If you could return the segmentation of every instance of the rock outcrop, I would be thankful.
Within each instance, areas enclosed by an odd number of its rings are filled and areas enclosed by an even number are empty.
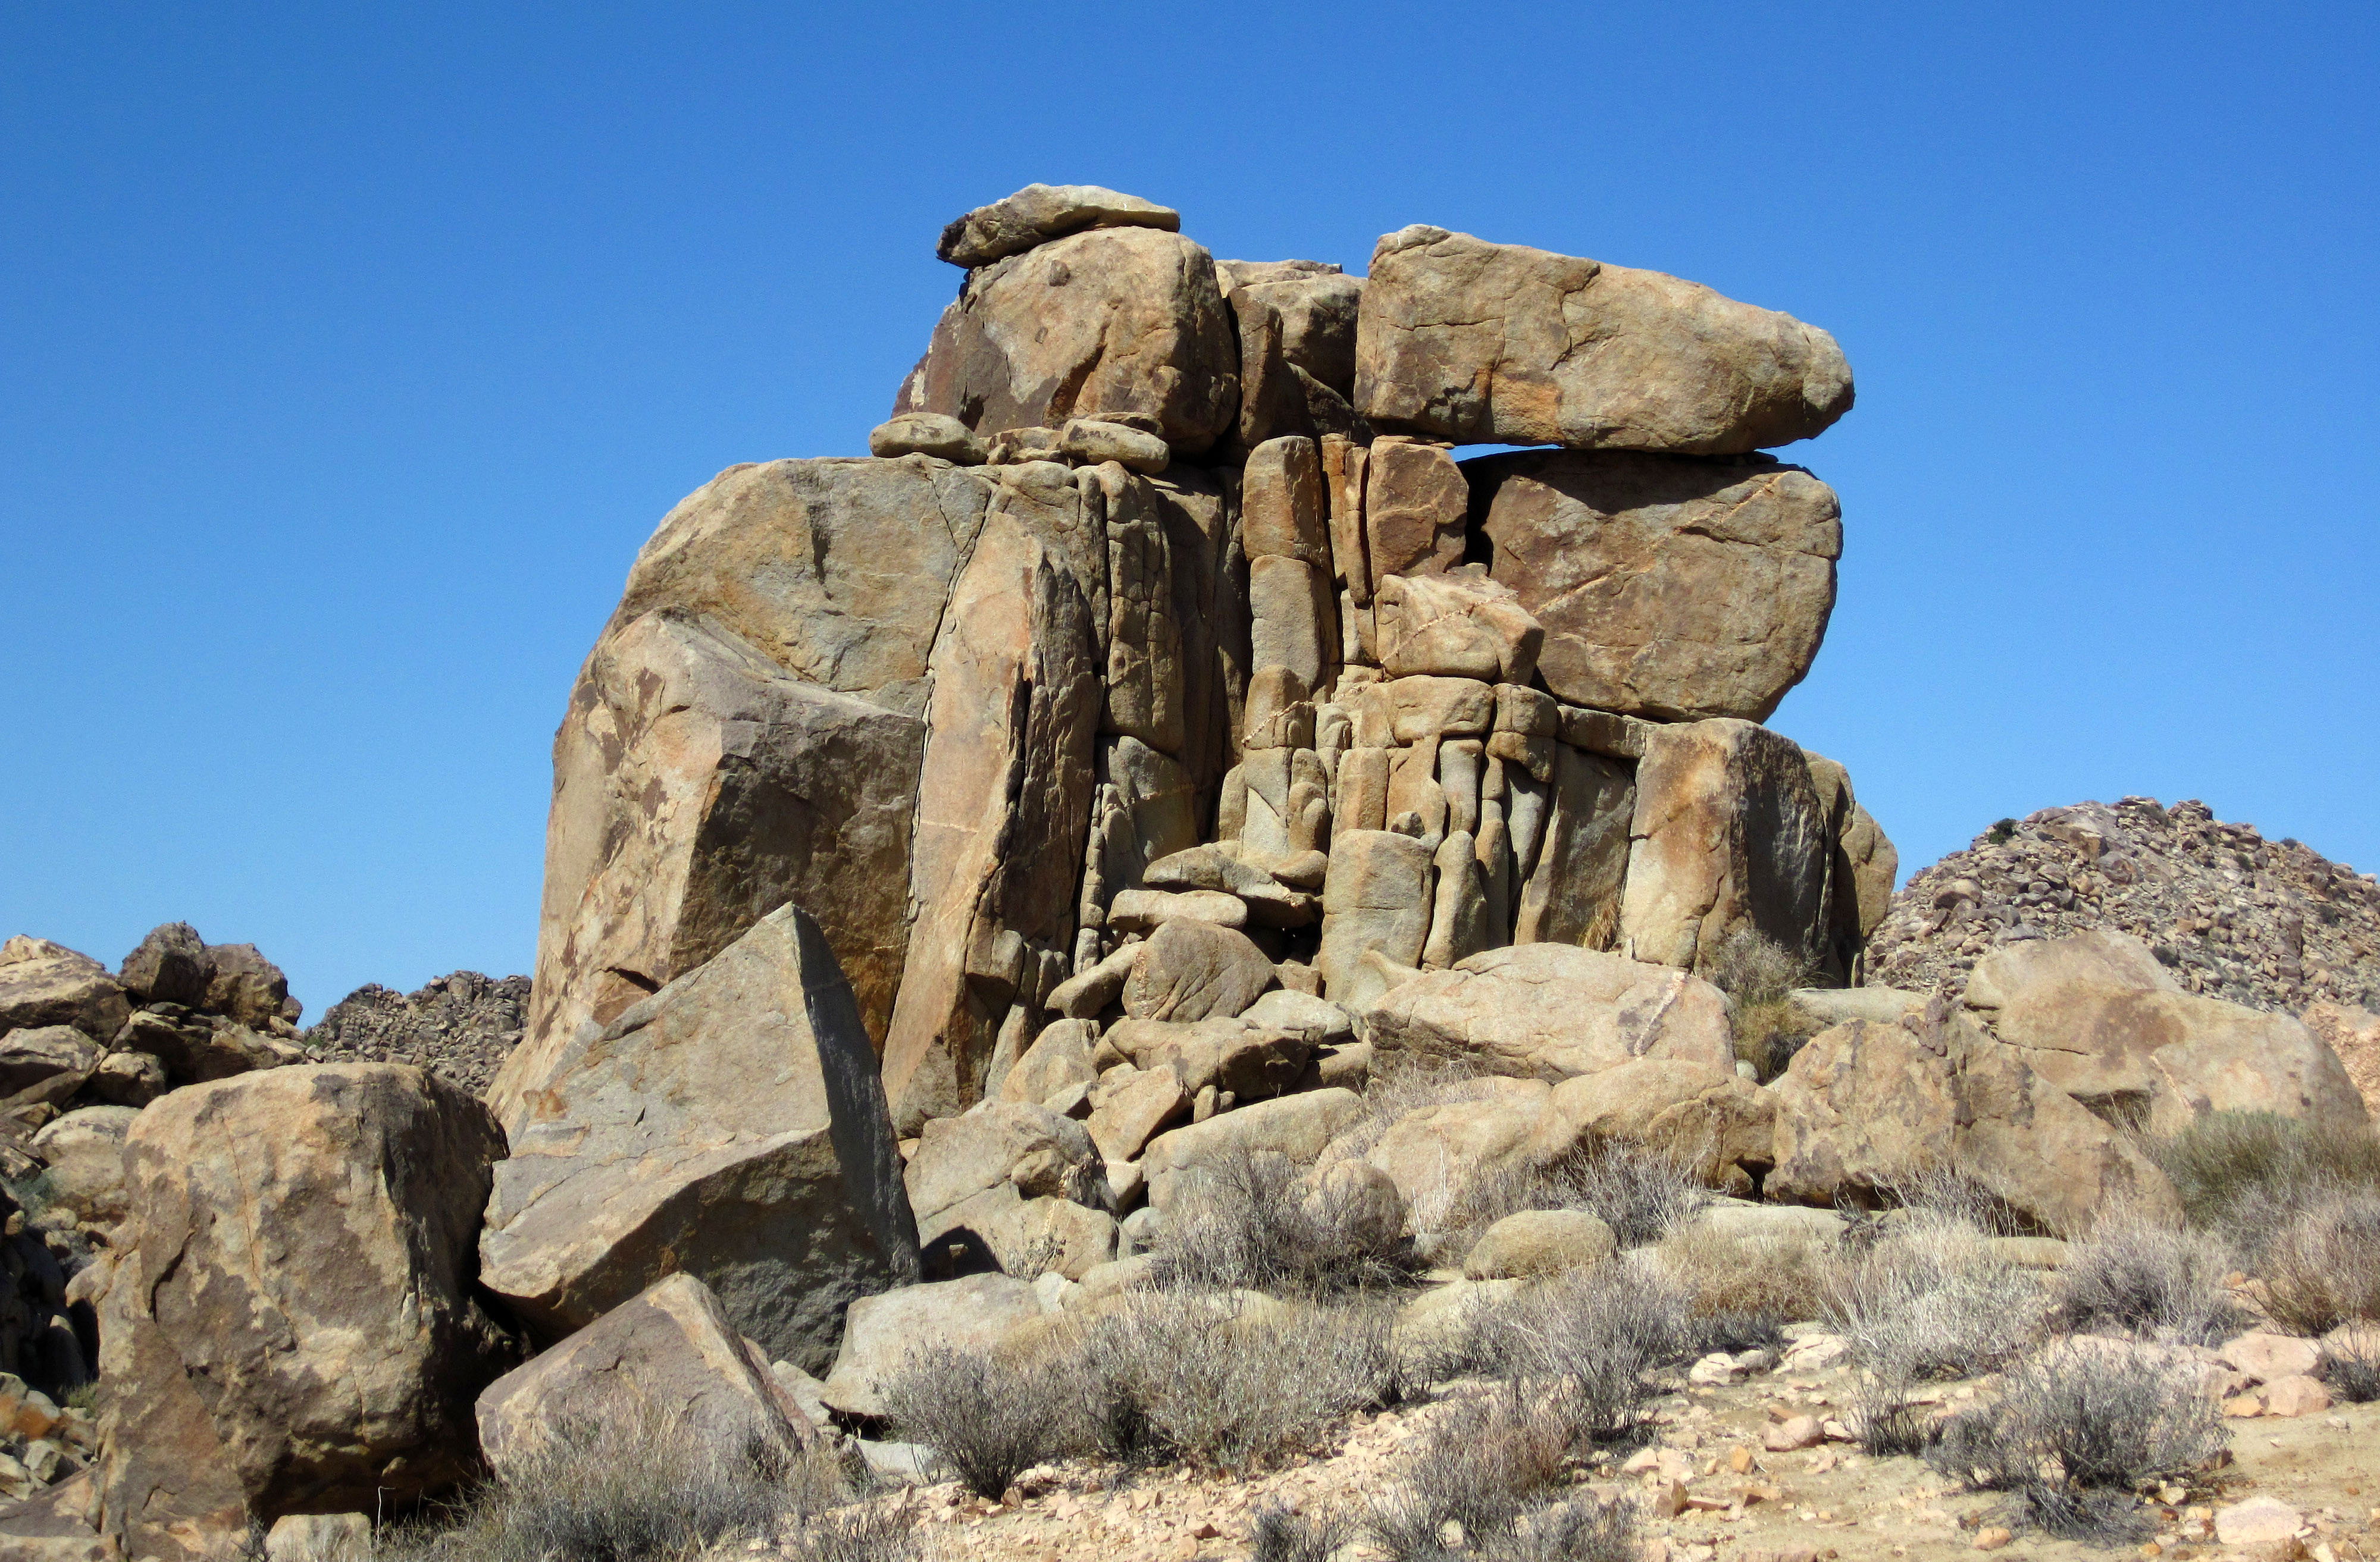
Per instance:
[[[525,1033],[531,982],[525,975],[493,978],[474,971],[457,971],[431,980],[409,995],[368,983],[330,1008],[300,1038],[310,1056],[321,1061],[381,1061],[407,1063],[433,1073],[474,1096],[484,1092]]]

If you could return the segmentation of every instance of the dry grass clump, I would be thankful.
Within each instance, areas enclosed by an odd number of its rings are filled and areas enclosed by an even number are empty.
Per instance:
[[[1395,1486],[1374,1502],[1367,1528],[1375,1544],[1393,1562],[1439,1562],[1458,1556],[1512,1562],[1576,1558],[1588,1562],[1622,1562],[1634,1554],[1635,1512],[1623,1503],[1559,1501],[1554,1495],[1569,1488],[1582,1446],[1579,1428],[1559,1382],[1549,1387],[1513,1378],[1481,1395],[1455,1402],[1431,1423]]]
[[[1661,1391],[1657,1373],[1696,1350],[1702,1342],[1680,1292],[1658,1275],[1632,1263],[1609,1262],[1546,1281],[1503,1306],[1483,1312],[1474,1320],[1468,1364],[1512,1383],[1534,1386],[1536,1413],[1554,1416],[1571,1447],[1631,1440],[1642,1435],[1650,1401]]]
[[[930,1447],[956,1477],[976,1494],[997,1501],[1019,1474],[1062,1451],[1064,1435],[1053,1422],[1047,1389],[1033,1377],[986,1351],[934,1343],[917,1348],[883,1386],[888,1418],[904,1439]]]
[[[1685,1301],[1688,1311],[1697,1318],[1767,1318],[1780,1323],[1815,1319],[1823,1314],[1830,1247],[1806,1236],[1732,1232],[1699,1224],[1684,1224],[1672,1230],[1653,1251],[1658,1263]]]
[[[1321,1297],[1408,1284],[1425,1262],[1358,1187],[1326,1178],[1318,1181],[1281,1155],[1239,1150],[1201,1169],[1194,1184],[1176,1196],[1153,1251],[1159,1284],[1172,1289],[1248,1290],[1290,1296]]]
[[[1750,928],[1738,927],[1700,961],[1697,973],[1728,995],[1735,1056],[1751,1064],[1764,1083],[1783,1072],[1797,1051],[1817,1030],[1789,1000],[1790,992],[1810,983],[1813,975],[1805,962],[1779,942]]]
[[[853,1497],[832,1456],[822,1448],[788,1459],[760,1438],[697,1437],[657,1412],[574,1423],[451,1508],[381,1536],[374,1550],[394,1562],[543,1562],[554,1556],[593,1562],[666,1562],[735,1541],[775,1536],[808,1546],[820,1562],[904,1562],[917,1554],[904,1521],[823,1512]]]
[[[2315,1125],[2269,1113],[2216,1112],[2202,1118],[2168,1139],[2146,1141],[2143,1147],[2180,1193],[2187,1218],[2203,1229],[2226,1233],[2252,1253],[2264,1233],[2277,1229],[2298,1212],[2330,1196],[2357,1191],[2380,1195],[2380,1137],[2372,1131]]]
[[[1456,1191],[1439,1222],[1445,1229],[1439,1246],[1451,1254],[1465,1252],[1489,1226],[1510,1215],[1533,1210],[1578,1210],[1595,1214],[1609,1227],[1622,1249],[1658,1242],[1693,1217],[1710,1198],[1696,1171],[1704,1157],[1688,1149],[1657,1148],[1617,1140],[1590,1140],[1555,1159],[1542,1162],[1511,1161],[1474,1173]]]
[[[2268,1289],[2267,1308],[2277,1322],[2297,1334],[2320,1335],[2350,1320],[2380,1318],[2380,1192],[2331,1193],[2297,1213],[2266,1242],[2259,1268]]]
[[[2070,1244],[2066,1265],[2055,1274],[2052,1317],[2062,1329],[2077,1332],[2107,1332],[2193,1344],[2211,1344],[2238,1332],[2246,1321],[2222,1285],[2232,1263],[2224,1247],[2210,1236],[2133,1212],[2116,1210],[2103,1215],[2087,1239]]]
[[[2003,1375],[1998,1399],[1952,1417],[1927,1455],[1936,1468],[1979,1489],[2010,1492],[2017,1523],[2061,1537],[2105,1542],[2142,1539],[2152,1530],[2131,1492],[2146,1482],[2189,1474],[2217,1456],[2228,1440],[2219,1406],[2204,1395],[2187,1368],[2117,1342],[2067,1340],[2024,1359]]]
[[[2325,1345],[2314,1373],[2337,1399],[2352,1403],[2365,1403],[2380,1399],[2380,1341],[2361,1346]]]

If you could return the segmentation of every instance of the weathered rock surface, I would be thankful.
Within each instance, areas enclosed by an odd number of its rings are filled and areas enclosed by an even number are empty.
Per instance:
[[[68,1024],[14,1029],[0,1035],[0,1097],[21,1097],[28,1102],[64,1102],[79,1090],[97,1067],[102,1055],[99,1046],[86,1034]]]
[[[124,1160],[130,1219],[124,1244],[142,1280],[128,1303],[154,1332],[134,1347],[132,1393],[171,1411],[181,1397],[161,1375],[179,1375],[198,1400],[252,1509],[261,1516],[407,1502],[464,1477],[471,1459],[470,1401],[506,1364],[511,1344],[473,1297],[473,1237],[504,1139],[488,1109],[446,1084],[401,1065],[331,1065],[275,1070],[177,1091],[140,1113],[127,1138]],[[113,1469],[111,1485],[139,1482],[137,1456]]]
[[[458,971],[431,980],[411,994],[401,994],[377,984],[367,984],[330,1008],[301,1039],[309,1053],[322,1061],[382,1061],[408,1063],[437,1074],[474,1096],[485,1091],[525,1033],[532,983],[525,975],[495,978],[473,971]]]
[[[1145,417],[1177,455],[1198,455],[1232,427],[1238,402],[1239,342],[1208,251],[1179,235],[1144,226],[1075,232],[971,272],[957,300],[945,310],[924,357],[901,387],[892,413],[934,412],[954,417],[978,431],[1062,426],[1069,418]]]
[[[1477,530],[1490,550],[1490,573],[1545,629],[1538,664],[1548,690],[1572,705],[1672,720],[1728,717],[1764,720],[1810,670],[1831,613],[1841,540],[1840,507],[1832,490],[1803,469],[1763,457],[1715,461],[1621,453],[1503,454],[1463,462]]]
[[[480,1243],[482,1282],[541,1331],[555,1336],[584,1326],[671,1272],[691,1273],[715,1291],[735,1327],[779,1358],[815,1372],[831,1358],[844,1307],[855,1299],[914,1278],[917,1239],[875,1060],[855,1000],[817,922],[790,905],[770,914],[727,950],[600,1029],[589,1025],[562,1055],[497,1173]]]
[[[695,1277],[682,1273],[664,1277],[553,1348],[491,1384],[476,1401],[480,1449],[500,1477],[579,1425],[652,1426],[735,1449],[757,1449],[788,1459],[814,1439],[808,1419],[756,1347],[739,1336],[717,1297]]]
[[[84,1225],[115,1226],[128,1214],[123,1146],[140,1112],[125,1106],[101,1105],[72,1110],[53,1120],[33,1136],[30,1148],[45,1163],[53,1198]]]
[[[937,257],[965,268],[978,267],[1062,236],[1093,227],[1147,227],[1172,233],[1180,226],[1179,212],[1141,199],[1098,186],[1052,186],[1035,182],[1002,200],[976,209],[949,224],[937,242]]]
[[[892,459],[910,454],[921,454],[964,466],[978,466],[986,463],[990,453],[988,443],[960,420],[939,413],[910,413],[888,420],[871,430],[868,440],[870,455]]]
[[[1273,983],[1273,964],[1244,933],[1203,922],[1178,918],[1165,923],[1152,935],[1124,985],[1122,999],[1126,1014],[1136,1020],[1189,1022],[1238,1015]]]
[[[1828,891],[1834,844],[1802,753],[1789,739],[1745,720],[1714,720],[1654,729],[1637,770],[1631,850],[1621,914],[1620,947],[1638,960],[1694,969],[1714,958],[1730,932],[1743,927],[1767,937],[1814,968],[1823,961],[1828,941]]]
[[[854,1302],[832,1368],[825,1380],[825,1404],[846,1415],[874,1418],[887,1414],[884,1386],[918,1350],[934,1346],[987,1349],[996,1345],[1014,1326],[1042,1315],[1044,1307],[1030,1282],[1001,1274],[980,1274],[949,1281],[916,1285]]]
[[[1536,1210],[1515,1213],[1492,1224],[1465,1255],[1462,1270],[1467,1279],[1527,1278],[1591,1265],[1611,1257],[1618,1246],[1612,1229],[1596,1215],[1581,1210]]]
[[[0,944],[0,1033],[67,1024],[102,1042],[111,1040],[130,1012],[130,1004],[120,984],[96,961],[51,941],[19,934]]]
[[[1633,962],[1622,956],[1556,944],[1530,944],[1493,950],[1468,957],[1445,972],[1427,972],[1393,988],[1364,1015],[1363,1034],[1378,1053],[1404,1052],[1423,1057],[1461,1058],[1494,1072],[1558,1082],[1642,1058],[1678,1059],[1731,1072],[1734,1053],[1724,998],[1718,989],[1677,968]]]
[[[1644,1056],[1563,1081],[1549,1097],[1547,1125],[1540,1131],[1548,1149],[1581,1142],[1611,1142],[1653,1147],[1692,1167],[1711,1185],[1749,1184],[1751,1169],[1768,1167],[1775,1154],[1775,1098],[1734,1071],[1705,1058]]]
[[[2324,1000],[2310,1007],[2303,1017],[2307,1027],[2336,1053],[2375,1121],[2380,1120],[2380,1014]]]
[[[1728,299],[1708,288],[1665,275],[1415,225],[1383,236],[1375,249],[1359,314],[1355,405],[1369,419],[1456,442],[1664,451],[1700,455],[1742,453],[1815,436],[1849,410],[1853,396],[1850,369],[1831,335],[1787,316]]]

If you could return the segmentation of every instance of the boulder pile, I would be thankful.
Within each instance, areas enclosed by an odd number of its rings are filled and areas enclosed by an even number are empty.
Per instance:
[[[1842,522],[1831,490],[1765,451],[1819,434],[1852,406],[1850,369],[1827,333],[1674,278],[1415,225],[1380,238],[1366,278],[1317,261],[1217,261],[1163,206],[1094,187],[1032,187],[953,222],[938,251],[966,274],[864,455],[731,466],[663,517],[580,672],[557,735],[537,968],[529,994],[464,973],[407,998],[366,988],[301,1042],[277,972],[176,924],[111,973],[58,947],[18,938],[0,953],[0,1062],[55,1185],[78,1189],[79,1273],[32,1276],[18,1358],[99,1362],[99,1418],[83,1443],[86,1539],[128,1558],[227,1558],[257,1522],[406,1504],[533,1453],[577,1421],[657,1411],[783,1457],[878,1423],[889,1376],[920,1343],[987,1343],[1122,1295],[1229,1175],[1293,1175],[1298,1198],[1490,1289],[1608,1259],[1625,1236],[1591,1213],[1521,1208],[1482,1230],[1465,1190],[1541,1175],[1624,1141],[1667,1152],[1755,1220],[1842,1222],[1755,1202],[1876,1205],[1911,1178],[1955,1169],[2043,1234],[2082,1234],[2108,1203],[2170,1211],[2178,1195],[2132,1139],[2232,1108],[2360,1125],[2365,1109],[2333,1050],[2296,1020],[2225,1001],[2120,934],[1983,942],[1945,993],[1877,986],[1910,945],[1882,941],[1898,861],[1841,768],[1763,724],[1813,664],[1832,607]],[[1755,957],[1809,985],[1786,999],[1813,1037],[1787,1059],[1746,1047],[1741,972]],[[1459,1324],[1441,1290],[1399,1327]],[[1458,443],[1543,446],[1458,461]]]

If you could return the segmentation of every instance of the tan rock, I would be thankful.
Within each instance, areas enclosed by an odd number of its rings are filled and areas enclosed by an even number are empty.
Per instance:
[[[2276,1383],[2283,1379],[2313,1374],[2322,1355],[2320,1344],[2313,1340],[2265,1331],[2249,1331],[2228,1340],[2217,1350],[2222,1362],[2257,1383]]]
[[[1730,1068],[1701,1059],[1641,1057],[1563,1081],[1553,1089],[1539,1151],[1548,1156],[1580,1142],[1609,1141],[1654,1147],[1693,1166],[1707,1183],[1727,1181],[1730,1168],[1767,1168],[1775,1154],[1774,1098]]]
[[[2348,1075],[2376,1121],[2380,1120],[2380,1015],[2324,999],[2309,1007],[2302,1017],[2306,1026],[2338,1056]]]
[[[1293,558],[1328,573],[1331,567],[1331,550],[1319,452],[1313,439],[1283,436],[1264,442],[1250,452],[1244,468],[1241,492],[1242,546],[1249,560],[1269,557]]]
[[[1210,1018],[1191,1023],[1128,1019],[1118,1023],[1107,1035],[1106,1041],[1139,1069],[1170,1071],[1184,1093],[1193,1096],[1209,1086],[1231,1093],[1241,1102],[1278,1096],[1297,1084],[1315,1044],[1304,1028],[1274,1028],[1242,1018]]]
[[[1763,720],[1806,673],[1818,649],[1833,605],[1835,561],[1840,553],[1840,507],[1832,491],[1807,473],[1761,457],[1706,463],[1621,454],[1523,453],[1475,459],[1464,467],[1486,498],[1480,529],[1493,548],[1491,573],[1544,627],[1538,667],[1548,689],[1570,705],[1675,720],[1726,716]]]
[[[1162,1211],[1181,1176],[1231,1155],[1273,1152],[1301,1166],[1314,1166],[1332,1140],[1363,1114],[1363,1100],[1351,1090],[1334,1088],[1304,1092],[1262,1101],[1157,1135],[1141,1157],[1148,1179],[1150,1203]]]
[[[140,1114],[123,1151],[128,1202],[134,1213],[122,1240],[143,1280],[127,1306],[154,1329],[158,1349],[136,1345],[136,1374],[181,1374],[196,1390],[228,1463],[258,1515],[412,1500],[464,1478],[471,1463],[470,1402],[506,1365],[511,1344],[473,1297],[473,1239],[504,1137],[487,1108],[440,1079],[402,1064],[344,1064],[274,1070],[176,1091]],[[110,1484],[138,1480],[136,1456],[119,1460]],[[140,1387],[168,1416],[169,1385]]]
[[[1291,557],[1253,557],[1248,563],[1248,597],[1251,618],[1251,660],[1257,668],[1283,667],[1293,671],[1306,690],[1326,686],[1335,672],[1339,642],[1334,600],[1327,569]]]
[[[527,1364],[494,1381],[479,1398],[476,1410],[480,1448],[500,1477],[583,1424],[634,1423],[643,1416],[659,1416],[674,1430],[789,1459],[815,1440],[808,1418],[754,1345],[739,1337],[717,1297],[698,1278],[683,1273],[666,1277]]]
[[[250,1520],[240,1470],[174,1344],[148,1310],[137,1249],[115,1265],[114,1282],[100,1299],[100,1433],[98,1526],[112,1554],[147,1562],[246,1562]]]
[[[1550,805],[1535,866],[1521,888],[1512,934],[1514,943],[1565,943],[1600,951],[1611,948],[1618,938],[1631,851],[1631,830],[1636,809],[1636,784],[1632,767],[1560,743],[1555,745]]]
[[[1435,888],[1430,931],[1425,944],[1421,963],[1425,969],[1444,969],[1500,940],[1488,928],[1486,879],[1477,858],[1475,836],[1459,827],[1447,834],[1433,854]]]
[[[1431,850],[1418,840],[1383,830],[1342,829],[1333,834],[1323,896],[1323,922],[1314,968],[1323,975],[1326,998],[1350,1007],[1379,991],[1378,981],[1361,963],[1366,951],[1378,951],[1398,964],[1417,965],[1426,944],[1431,921]]]
[[[1828,1205],[1840,1194],[1856,1202],[1944,1160],[1951,1146],[1958,1123],[1958,1100],[1948,1056],[1930,1049],[1901,1025],[1852,1022],[1815,1036],[1795,1054],[1784,1075],[1767,1089],[1775,1104],[1775,1164],[1763,1187],[1767,1198]]]
[[[579,1025],[608,1023],[631,1004],[713,956],[766,913],[792,899],[821,905],[829,938],[849,962],[871,1037],[885,1031],[905,954],[912,794],[925,734],[917,720],[792,676],[715,624],[654,611],[606,632],[583,671],[557,742],[538,973],[527,1035],[499,1070],[488,1097],[516,1131]]]
[[[1412,744],[1430,739],[1485,734],[1491,729],[1498,705],[1493,685],[1470,678],[1416,675],[1393,679],[1379,685],[1390,710],[1396,743]]]
[[[887,1413],[883,1386],[921,1348],[939,1345],[957,1349],[990,1350],[1015,1326],[1042,1315],[1043,1306],[1029,1282],[1000,1274],[981,1274],[950,1281],[916,1285],[858,1300],[852,1306],[832,1371],[825,1380],[824,1400],[830,1409],[850,1415],[880,1417]]]
[[[1026,1195],[1011,1183],[985,1190],[939,1215],[923,1227],[926,1272],[935,1278],[990,1269],[1028,1280],[1052,1274],[1074,1279],[1115,1258],[1119,1227],[1108,1210],[1061,1197]]]
[[[923,1241],[929,1243],[945,1228],[947,1213],[989,1190],[1010,1186],[1022,1197],[1054,1197],[1095,1205],[1104,1197],[1102,1156],[1084,1125],[1033,1104],[985,1101],[957,1117],[929,1121],[904,1173],[905,1187]]]
[[[2025,988],[2071,983],[2117,990],[2179,992],[2179,986],[2143,941],[2129,934],[2095,928],[2056,939],[2027,939],[2000,945],[1975,962],[1963,999],[1970,1008],[1997,1011]]]
[[[1104,731],[1124,734],[1167,755],[1181,751],[1186,740],[1184,636],[1173,573],[1173,548],[1155,487],[1112,466],[1080,474],[1076,487],[1084,501],[1084,527],[1104,529],[1106,554],[1106,654]]]
[[[855,1298],[908,1281],[917,1272],[916,1236],[890,1120],[855,1004],[816,922],[790,905],[768,915],[728,950],[601,1029],[587,1027],[564,1054],[497,1174],[480,1241],[481,1282],[551,1337],[584,1326],[673,1270],[694,1274],[716,1292],[739,1333],[759,1340],[771,1355],[816,1371],[832,1350],[843,1309]]]
[[[935,682],[917,793],[908,896],[916,911],[901,984],[883,1047],[883,1079],[897,1127],[908,1133],[929,1116],[948,1115],[979,1098],[997,1029],[1011,1005],[1025,948],[1072,950],[1080,848],[1088,821],[1093,740],[1101,707],[1091,613],[1078,582],[1037,536],[1002,515],[990,520],[958,583],[931,662]]]
[[[1673,277],[1415,225],[1383,236],[1376,247],[1359,315],[1355,404],[1366,418],[1463,442],[1553,444],[1713,454],[1749,451],[1815,436],[1850,408],[1853,393],[1849,367],[1830,335],[1785,315],[1742,303]]]
[[[124,1158],[124,1144],[140,1112],[125,1106],[94,1106],[67,1112],[43,1127],[31,1140],[32,1152],[46,1164],[51,1196],[83,1224],[113,1226],[128,1215]]]
[[[963,466],[983,466],[990,456],[986,442],[954,418],[930,413],[913,413],[895,418],[873,429],[868,436],[869,454],[882,458],[893,458],[918,454]]]
[[[1392,1179],[1408,1210],[1408,1229],[1417,1236],[1458,1228],[1465,1217],[1465,1199],[1478,1181],[1534,1161],[1551,1090],[1538,1080],[1491,1079],[1476,1082],[1462,1099],[1427,1106],[1402,1114],[1363,1153],[1362,1159]]]
[[[1682,1059],[1731,1071],[1734,1054],[1724,997],[1715,987],[1679,970],[1563,945],[1532,944],[1483,951],[1443,972],[1428,972],[1395,988],[1369,1010],[1365,1033],[1378,1052],[1463,1058],[1497,1073],[1557,1082],[1641,1058]]]
[[[1582,1210],[1530,1210],[1508,1216],[1491,1225],[1465,1256],[1463,1268],[1466,1279],[1525,1278],[1588,1266],[1611,1257],[1618,1246],[1611,1229],[1598,1217]]]
[[[1389,576],[1441,574],[1462,562],[1470,499],[1466,478],[1446,445],[1390,435],[1372,442],[1365,466],[1363,503],[1365,546],[1373,594]]]
[[[1104,1158],[1111,1163],[1136,1160],[1148,1142],[1163,1129],[1189,1113],[1191,1102],[1179,1079],[1169,1067],[1125,1071],[1113,1079],[1103,1079],[1092,1095],[1093,1108],[1085,1125]]]
[[[1113,462],[1129,472],[1151,475],[1163,471],[1171,463],[1171,452],[1165,442],[1156,435],[1126,425],[1093,418],[1068,418],[1060,434],[1060,454],[1077,464],[1094,466]]]
[[[1120,890],[1109,909],[1108,925],[1119,933],[1146,933],[1172,919],[1186,919],[1226,927],[1245,927],[1248,917],[1248,904],[1235,895],[1215,890],[1172,891],[1152,890]]]
[[[1146,945],[1136,942],[1123,946],[1084,972],[1060,984],[1047,994],[1046,1003],[1051,1012],[1071,1018],[1090,1020],[1119,999],[1128,977],[1140,958]]]
[[[1204,922],[1178,918],[1165,923],[1149,938],[1124,987],[1123,1000],[1126,1013],[1135,1019],[1189,1021],[1238,1014],[1272,983],[1272,964],[1242,932]]]
[[[939,259],[966,268],[979,267],[1068,234],[1093,227],[1145,227],[1169,232],[1179,231],[1179,212],[1141,199],[1097,186],[1055,186],[1035,183],[994,202],[967,212],[946,226],[936,247]]]
[[[1000,1094],[1001,1100],[1041,1104],[1075,1085],[1087,1086],[1098,1078],[1090,1059],[1098,1033],[1096,1023],[1083,1019],[1058,1019],[1045,1027],[1004,1078]]]
[[[938,325],[924,357],[903,384],[892,413],[938,412],[960,418],[977,430],[1060,426],[1073,417],[1145,416],[1177,455],[1201,454],[1232,426],[1238,397],[1239,343],[1208,251],[1174,233],[1138,226],[1077,232],[974,270]]]
[[[57,1024],[12,1030],[0,1036],[0,1097],[18,1097],[23,1105],[37,1102],[59,1104],[74,1096],[89,1080],[103,1059],[99,1043],[71,1025]]]
[[[1728,933],[1744,927],[1765,935],[1811,964],[1822,957],[1828,930],[1828,877],[1833,847],[1802,752],[1788,739],[1745,720],[1714,720],[1658,729],[1637,769],[1630,854],[1621,912],[1619,946],[1636,959],[1693,969],[1715,956]]]
[[[0,943],[0,1033],[65,1024],[103,1044],[112,1039],[129,1015],[131,1006],[121,985],[99,962],[49,940],[20,935]]]
[[[1791,1416],[1766,1427],[1763,1432],[1763,1449],[1772,1452],[1795,1451],[1818,1446],[1826,1441],[1826,1435],[1817,1417],[1806,1414]]]
[[[1363,280],[1345,276],[1338,266],[1308,261],[1251,262],[1218,261],[1227,300],[1237,321],[1241,344],[1239,442],[1252,447],[1279,434],[1329,432],[1343,436],[1356,421],[1346,399],[1352,389],[1356,311]]]
[[[2180,1202],[2169,1181],[2128,1134],[2107,1124],[2030,1065],[2020,1052],[1991,1040],[1961,1019],[1949,1025],[1945,1039],[1954,1065],[1961,1120],[1951,1147],[1952,1164],[2034,1223],[2054,1234],[2079,1237],[2087,1233],[2101,1209],[2122,1205],[2145,1217],[2180,1218]]]
[[[2280,1499],[2267,1495],[2250,1498],[2217,1508],[2213,1516],[2216,1538],[2227,1545],[2261,1545],[2294,1538],[2304,1521],[2301,1513]]]
[[[1535,672],[1544,629],[1519,603],[1513,590],[1491,580],[1466,575],[1390,576],[1381,582],[1374,611],[1380,666],[1391,678],[1414,674],[1452,675],[1512,686],[1524,686]]]

